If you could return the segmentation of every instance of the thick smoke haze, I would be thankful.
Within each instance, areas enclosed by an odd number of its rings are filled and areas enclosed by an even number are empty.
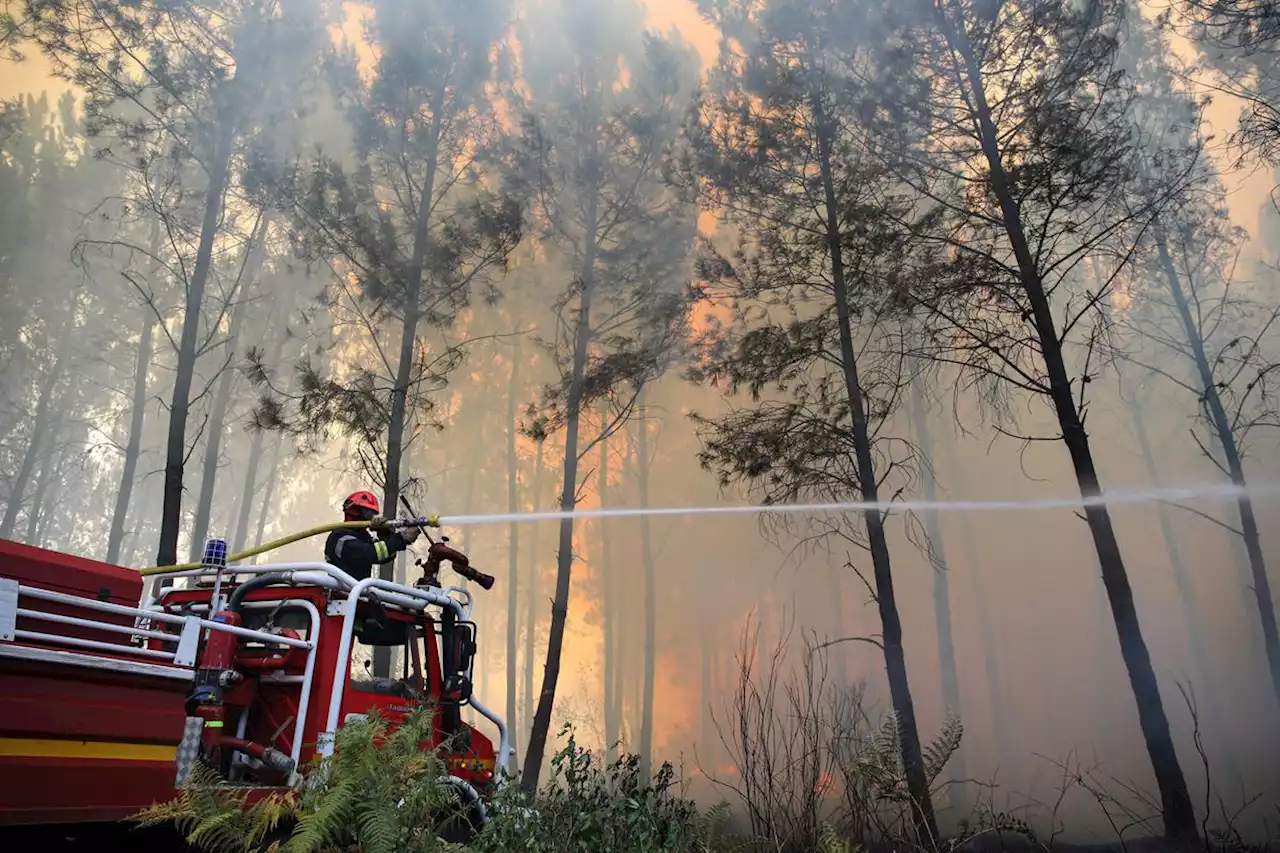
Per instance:
[[[449,516],[511,512],[535,512],[561,509],[568,424],[576,419],[576,508],[740,505],[778,498],[783,480],[811,474],[809,500],[861,500],[848,468],[814,459],[743,476],[760,455],[816,439],[798,429],[769,450],[757,434],[716,455],[724,424],[742,412],[795,399],[797,382],[839,385],[839,348],[791,378],[781,355],[754,401],[746,378],[712,374],[754,324],[833,318],[824,234],[790,246],[793,304],[754,285],[780,274],[747,263],[768,232],[744,195],[687,192],[689,179],[728,181],[690,151],[695,97],[766,110],[768,95],[727,92],[720,50],[750,50],[716,24],[740,14],[760,27],[810,26],[804,3],[485,1],[470,18],[454,7],[424,24],[409,2],[280,5],[331,16],[277,74],[239,121],[204,294],[187,426],[176,553],[179,563],[203,541],[196,529],[248,546],[340,518],[342,497],[359,488],[384,495],[395,388],[405,395],[398,491],[423,513],[440,513],[452,544],[499,580],[491,592],[472,588],[479,635],[476,693],[500,713],[513,694],[518,762],[522,767],[543,677],[558,570],[560,522],[522,522],[514,555],[507,523],[449,527]],[[0,212],[0,499],[7,538],[134,567],[154,566],[163,532],[170,416],[212,151],[199,121],[161,130],[84,124],[85,91],[29,40],[22,60],[1,63]],[[698,800],[711,804],[741,783],[740,678],[744,660],[778,668],[777,724],[788,724],[782,685],[813,666],[826,681],[815,701],[833,707],[858,692],[871,729],[891,707],[874,573],[861,514],[838,517],[664,516],[574,522],[568,607],[547,755],[567,722],[582,742],[608,753],[609,739],[677,765]],[[933,805],[950,829],[977,803],[1074,840],[1109,839],[1136,814],[1159,835],[1162,806],[1090,527],[1079,510],[889,512],[885,528],[916,724],[926,746],[948,725],[948,693],[957,691],[964,738]],[[1266,379],[1275,363],[1279,214],[1269,199],[1280,172],[1228,140],[1246,101],[1219,94],[1189,128],[1145,127],[1135,148],[1154,180],[1125,190],[1125,214],[1057,279],[1057,323],[1072,293],[1092,301],[1065,361],[1073,378],[1101,488],[1114,491],[1229,482],[1193,366],[1162,349],[1175,315],[1152,295],[1165,272],[1138,197],[1195,171],[1211,201],[1162,198],[1176,265],[1190,281],[1215,368],[1252,346],[1229,399],[1250,484],[1277,483],[1279,441]],[[1280,729],[1251,567],[1234,501],[1117,506],[1110,513],[1180,765],[1196,809],[1257,839],[1272,831],[1280,801]],[[972,380],[953,353],[922,368],[901,348],[909,323],[856,284],[854,330],[884,499],[1027,500],[1073,497],[1081,491],[1055,410],[1044,395]],[[824,79],[873,88],[863,105],[833,99],[846,121],[829,155],[859,161],[835,178],[840,194],[878,182],[858,204],[893,209],[902,234],[985,190],[930,187],[937,210],[884,201],[919,189],[893,147],[933,154],[911,108],[887,118],[889,62],[932,49],[923,36],[909,48],[847,47],[869,67],[823,65]],[[419,67],[387,67],[417,27],[450,34],[460,48],[443,143],[424,143],[431,83],[442,48],[433,43]],[[910,245],[884,255],[865,280],[913,279],[907,301],[968,275],[994,288],[995,265],[954,272],[954,255]],[[430,291],[412,308],[411,369],[399,370],[407,300],[398,280],[410,255],[426,150],[436,167],[434,243],[416,270]],[[581,292],[597,278],[587,388],[575,413],[571,380]],[[1253,502],[1266,569],[1280,564],[1280,502]],[[1194,165],[1152,152],[1185,130],[1187,145],[1214,134]],[[1216,70],[1196,67],[1187,79],[1165,68],[1175,95],[1204,94]],[[1167,35],[1171,62],[1201,62],[1196,43],[1181,29]],[[286,545],[267,560],[320,560],[321,538]],[[786,82],[777,58],[741,66],[743,80]],[[1147,83],[1131,114],[1147,122],[1165,82]],[[853,19],[820,47],[834,56],[860,37]],[[603,114],[601,140],[574,136],[590,109]],[[950,233],[1009,255],[967,221]],[[1147,54],[1114,61],[1139,77],[1159,64]],[[845,432],[848,403],[811,416]],[[789,153],[817,187],[817,155]],[[1081,232],[1112,214],[1081,204]],[[586,173],[615,216],[602,226]],[[517,656],[508,678],[508,619],[514,618]],[[885,5],[825,2],[823,14]],[[931,326],[939,352],[962,336]],[[1154,34],[1155,7],[1128,25]],[[940,572],[947,585],[942,636],[937,598]],[[613,228],[594,258],[587,235]],[[1235,314],[1220,308],[1237,295],[1253,301]],[[987,171],[970,159],[954,181]],[[1016,263],[1001,256],[1001,273],[1018,282]],[[737,267],[715,281],[716,258]],[[583,164],[610,157],[603,176]],[[876,237],[848,237],[864,252]],[[1050,204],[1027,189],[1024,205]]]

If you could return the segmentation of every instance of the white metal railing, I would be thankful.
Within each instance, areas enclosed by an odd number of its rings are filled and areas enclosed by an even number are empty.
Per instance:
[[[300,692],[290,755],[295,767],[291,783],[296,782],[313,685],[318,643],[322,622],[316,605],[304,599],[245,603],[246,609],[285,606],[301,608],[308,613],[310,624],[306,640],[224,624],[195,615],[178,616],[157,609],[145,610],[79,597],[23,585],[11,579],[0,578],[0,647],[19,641],[47,645],[61,645],[164,661],[188,671],[193,676],[201,630],[224,632],[267,644],[306,649],[307,657],[303,675],[299,678]],[[174,652],[143,648],[130,644],[118,644],[16,628],[19,617],[58,624],[169,642],[178,641]],[[19,606],[23,597],[82,608],[87,610],[134,617],[134,626],[47,612]],[[182,632],[178,635],[136,627],[139,620],[181,625]],[[100,658],[102,668],[112,668],[109,658]],[[78,665],[91,665],[93,661],[79,660]],[[208,610],[208,605],[198,605],[195,609]],[[294,679],[275,679],[292,683]]]
[[[371,589],[395,591],[422,601],[424,606],[431,604],[452,608],[459,617],[466,618],[462,604],[442,590],[411,588],[374,578],[368,578],[359,582],[349,593],[344,610],[344,620],[325,730],[319,737],[318,750],[322,756],[332,755],[342,700],[349,674],[349,660],[357,607],[360,598]],[[508,732],[504,721],[473,696],[470,704],[497,728],[499,733],[498,766],[506,766],[508,759]]]
[[[290,781],[290,785],[297,781],[297,768],[301,763],[300,756],[305,734],[305,728],[314,679],[314,671],[322,624],[319,612],[313,603],[305,599],[283,599],[285,600],[247,601],[240,606],[247,610],[253,610],[295,607],[307,611],[310,621],[307,640],[311,645],[303,676],[289,676],[278,673],[261,676],[261,681],[272,684],[301,684],[301,689],[294,727],[290,756],[295,766],[294,776]],[[236,737],[243,738],[248,715],[242,714],[238,724]],[[190,607],[193,612],[208,612],[209,604],[196,604]]]
[[[319,735],[318,750],[322,755],[331,754],[343,697],[350,674],[350,660],[355,610],[360,599],[376,597],[377,602],[411,612],[419,612],[432,605],[451,608],[460,619],[469,621],[474,602],[471,592],[463,587],[420,587],[403,585],[373,577],[359,581],[337,567],[325,562],[297,562],[241,566],[229,566],[223,570],[225,577],[233,575],[259,575],[273,573],[284,575],[283,583],[299,586],[316,586],[346,594],[342,638],[337,659],[325,731]],[[499,736],[498,765],[506,766],[509,760],[508,732],[505,721],[473,695],[469,704],[497,728]],[[212,581],[216,578],[217,569],[199,568],[164,574],[165,577],[206,577]],[[151,599],[148,612],[157,612],[155,602]]]
[[[46,645],[61,645],[168,662],[175,666],[190,669],[195,667],[201,630],[220,631],[270,644],[303,648],[314,654],[314,643],[229,625],[192,615],[182,616],[154,610],[149,611],[24,585],[12,579],[0,578],[0,642],[25,642]],[[130,642],[116,643],[17,628],[19,617],[55,624],[125,635],[131,640],[136,637],[178,643],[173,651],[143,648]],[[132,626],[105,621],[54,613],[21,606],[23,598],[60,604],[94,612],[133,617],[136,623]],[[182,626],[178,635],[137,627],[139,619]]]
[[[290,575],[295,586],[319,586],[337,591],[350,592],[359,583],[354,577],[329,563],[309,561],[248,566],[229,566],[222,570],[224,578],[237,575],[259,575],[273,573]],[[420,611],[433,602],[424,602],[418,594],[423,588],[384,581],[380,581],[378,601],[408,610]],[[430,588],[431,592],[445,595],[456,600],[464,619],[469,619],[474,601],[470,591],[462,587],[453,586],[441,588]],[[213,568],[198,568],[158,574],[151,577],[180,578],[206,578],[212,582],[219,571]],[[149,595],[142,608],[151,610],[155,605],[157,598]]]

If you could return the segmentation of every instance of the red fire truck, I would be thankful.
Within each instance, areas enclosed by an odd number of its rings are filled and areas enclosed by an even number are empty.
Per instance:
[[[358,580],[326,562],[237,565],[247,554],[226,555],[225,543],[210,539],[202,563],[138,571],[0,539],[0,827],[49,826],[125,820],[150,804],[172,798],[199,757],[232,784],[263,792],[295,785],[312,760],[331,754],[339,726],[376,710],[393,725],[424,703],[434,706],[436,741],[426,747],[442,749],[450,770],[446,782],[456,788],[474,826],[482,823],[508,747],[506,724],[471,693],[477,638],[468,588],[440,586],[441,563],[488,588],[493,578],[473,570],[465,555],[431,538],[422,578],[412,586],[373,578]],[[492,724],[498,743],[461,719],[465,705]],[[320,528],[264,546],[259,552],[343,525]],[[425,526],[435,518],[391,520],[388,526]],[[164,584],[143,600],[144,573]],[[390,672],[371,661],[391,659]]]

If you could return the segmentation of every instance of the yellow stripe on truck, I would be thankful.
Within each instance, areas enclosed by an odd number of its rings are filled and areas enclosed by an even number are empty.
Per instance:
[[[47,758],[82,758],[104,760],[175,761],[177,749],[175,745],[168,745],[99,741],[87,741],[50,739],[0,738],[0,757]]]

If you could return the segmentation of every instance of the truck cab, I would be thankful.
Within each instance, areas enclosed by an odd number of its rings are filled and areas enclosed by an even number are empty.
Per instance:
[[[507,752],[506,725],[474,695],[472,682],[477,640],[469,590],[439,587],[434,575],[413,586],[370,578],[358,581],[327,563],[283,563],[242,567],[207,557],[202,565],[155,572],[176,582],[141,601],[143,577],[131,570],[0,540],[0,776],[27,781],[0,791],[0,826],[124,820],[149,805],[173,797],[199,756],[229,783],[264,792],[296,784],[312,762],[332,753],[338,727],[375,711],[393,726],[424,705],[432,708],[434,737],[421,748],[440,750],[473,824],[483,823],[499,757]],[[495,728],[498,742],[461,720],[462,708],[469,705]]]

